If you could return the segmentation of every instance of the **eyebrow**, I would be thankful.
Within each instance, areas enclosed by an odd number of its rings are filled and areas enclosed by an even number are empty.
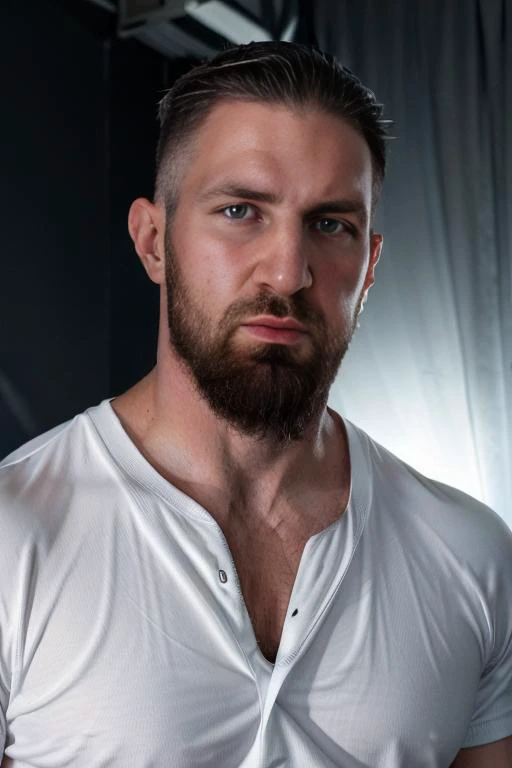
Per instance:
[[[266,202],[272,204],[280,202],[281,198],[275,194],[270,192],[256,190],[234,184],[228,184],[208,189],[199,196],[199,201],[204,202],[222,196],[239,198],[243,198],[260,202]]]
[[[225,184],[205,190],[199,197],[200,202],[205,202],[223,196],[227,197],[240,198],[247,200],[272,204],[276,204],[282,201],[282,197],[267,191],[253,189],[235,184]],[[358,198],[337,199],[322,201],[306,212],[306,216],[313,216],[336,213],[340,214],[351,213],[355,213],[364,225],[368,218],[368,214],[362,200]]]
[[[362,201],[358,199],[337,199],[335,200],[329,200],[320,203],[308,211],[308,216],[315,216],[325,214],[340,213],[338,214],[352,213],[356,214],[362,223],[366,223],[368,216],[367,211]]]

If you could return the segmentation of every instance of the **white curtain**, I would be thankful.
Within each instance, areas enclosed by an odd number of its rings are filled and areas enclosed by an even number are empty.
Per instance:
[[[395,123],[391,131],[389,168],[376,228],[384,233],[384,249],[374,286],[353,343],[331,393],[331,404],[410,464],[431,477],[453,485],[485,501],[512,526],[512,2],[505,0],[357,0],[317,0],[317,29],[320,46],[333,53],[372,88]]]

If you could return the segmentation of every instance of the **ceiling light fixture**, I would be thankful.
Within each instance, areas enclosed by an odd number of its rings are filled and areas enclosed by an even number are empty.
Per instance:
[[[197,0],[187,0],[184,5],[188,14],[218,34],[236,44],[244,44],[254,41],[270,41],[272,37],[269,32],[221,0],[208,0],[204,3]]]

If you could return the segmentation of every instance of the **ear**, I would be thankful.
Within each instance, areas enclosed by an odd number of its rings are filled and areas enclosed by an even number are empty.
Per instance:
[[[128,229],[136,251],[150,279],[155,283],[160,285],[165,282],[164,234],[165,230],[165,211],[161,205],[155,204],[144,198],[138,198],[131,205],[128,217]]]
[[[370,257],[363,288],[364,293],[366,294],[375,281],[375,269],[380,257],[383,243],[383,236],[380,234],[370,234]]]

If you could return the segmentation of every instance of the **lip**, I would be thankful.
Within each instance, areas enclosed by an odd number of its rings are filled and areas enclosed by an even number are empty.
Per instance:
[[[252,336],[267,342],[288,345],[297,343],[307,335],[307,330],[302,324],[291,318],[277,318],[273,316],[260,316],[242,324],[241,328]]]
[[[293,331],[307,333],[307,329],[304,325],[292,318],[278,318],[274,316],[258,316],[243,323],[244,326],[251,326],[266,327],[272,329],[287,331]]]

